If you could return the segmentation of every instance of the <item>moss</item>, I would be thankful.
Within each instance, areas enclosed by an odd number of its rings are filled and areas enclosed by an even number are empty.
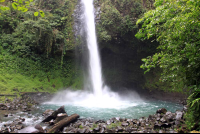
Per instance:
[[[112,123],[106,127],[109,129],[112,129],[118,127],[116,126],[121,126],[121,122],[116,122],[118,123]]]

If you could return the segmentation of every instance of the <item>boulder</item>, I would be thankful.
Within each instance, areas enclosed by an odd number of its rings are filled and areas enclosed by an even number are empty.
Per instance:
[[[158,115],[158,113],[161,114],[166,114],[167,110],[164,108],[160,108],[162,109],[158,109],[156,112]]]
[[[44,133],[44,131],[41,131],[35,128],[35,126],[31,126],[27,127],[23,129],[18,131],[18,133]]]
[[[52,120],[52,119],[55,120],[56,119],[58,114],[62,113],[66,113],[63,105],[62,107],[61,107],[57,110],[55,111],[49,116],[42,121],[43,122],[48,122]]]
[[[183,112],[179,111],[176,111],[176,120],[181,120],[183,116]]]

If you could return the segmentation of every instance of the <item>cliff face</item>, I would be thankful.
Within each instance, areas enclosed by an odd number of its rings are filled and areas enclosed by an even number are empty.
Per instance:
[[[135,34],[137,33],[138,29],[136,25],[136,21],[143,15],[145,11],[153,7],[153,2],[147,1],[144,6],[143,1],[139,0],[131,0],[127,1],[117,0],[95,0],[96,14],[96,22],[98,41],[101,52],[101,57],[103,69],[103,74],[106,81],[108,85],[115,87],[128,87],[145,88],[146,78],[142,69],[139,68],[142,63],[141,59],[153,54],[155,52],[157,45],[156,43],[152,43],[147,41],[143,42],[135,38]]]

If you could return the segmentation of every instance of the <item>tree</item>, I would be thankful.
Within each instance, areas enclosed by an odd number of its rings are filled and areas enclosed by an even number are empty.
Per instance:
[[[200,130],[200,124],[199,120],[200,114],[199,115],[200,105],[200,82],[200,36],[200,0],[176,0],[178,1],[170,0],[156,0],[155,2],[156,10],[151,10],[144,14],[144,17],[137,21],[137,23],[140,29],[136,35],[136,37],[144,40],[147,39],[151,39],[154,37],[161,44],[157,47],[160,51],[152,56],[143,59],[144,63],[140,68],[146,69],[145,73],[158,66],[163,70],[162,75],[160,79],[162,81],[169,81],[173,87],[172,91],[185,91],[182,89],[187,89],[187,93],[191,94],[187,100],[189,109],[186,115],[186,123],[189,130]]]
[[[36,4],[32,1],[34,0],[15,0],[11,1],[12,5],[12,9],[13,7],[16,11],[17,10],[24,12],[27,12],[29,7],[33,6]],[[43,11],[41,10],[37,11],[34,13],[34,16],[38,16],[40,12],[41,17],[42,16],[43,18],[45,15]],[[4,10],[10,10],[10,7],[4,5],[0,5],[0,10],[6,11]],[[6,0],[0,0],[1,3],[6,2]]]
[[[197,0],[192,1],[188,0],[180,0],[176,1],[172,0],[156,0],[154,4],[156,8],[155,10],[151,10],[144,14],[144,17],[138,20],[137,23],[140,29],[136,35],[136,37],[144,40],[147,39],[151,39],[156,36],[156,40],[161,44],[157,48],[161,51],[144,59],[143,58],[144,64],[140,67],[146,70],[147,73],[152,68],[158,66],[163,69],[161,81],[170,81],[173,87],[173,91],[181,91],[186,88],[190,89],[189,87],[199,86],[200,74],[200,51],[200,18],[199,19],[200,11],[200,2]]]

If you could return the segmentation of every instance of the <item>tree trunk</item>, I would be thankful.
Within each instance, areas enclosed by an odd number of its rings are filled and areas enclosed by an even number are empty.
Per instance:
[[[53,133],[58,132],[61,128],[65,127],[72,122],[76,120],[80,117],[78,114],[74,114],[70,116],[65,118],[57,123],[58,124],[53,125],[55,126],[49,130],[48,131],[47,133]]]
[[[66,114],[58,114],[56,120],[55,118],[54,124],[56,124],[60,121],[69,116]]]

